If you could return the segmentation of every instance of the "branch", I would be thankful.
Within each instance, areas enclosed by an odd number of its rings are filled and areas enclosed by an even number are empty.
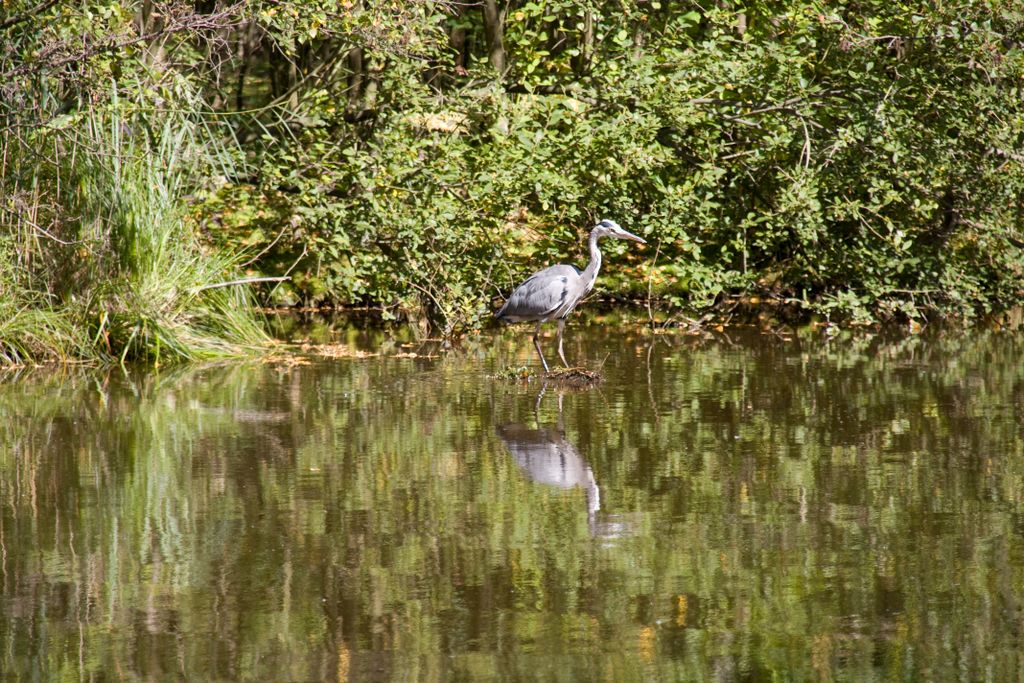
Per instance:
[[[278,282],[290,280],[290,276],[283,276],[279,277],[260,277],[246,278],[218,283],[204,285],[194,289],[192,293],[196,294],[208,290],[246,284],[261,282]]]
[[[1009,159],[1020,163],[1024,163],[1024,154],[1019,153],[1009,150],[993,147],[989,152],[1000,158]]]
[[[136,44],[152,42],[158,38],[183,32],[202,30],[220,30],[234,25],[238,22],[225,21],[246,7],[244,2],[236,2],[217,14],[203,15],[193,12],[178,16],[170,16],[167,26],[147,34],[135,35],[107,36],[104,42],[94,45],[88,45],[74,52],[64,52],[63,56],[59,56],[63,50],[69,47],[67,41],[49,45],[42,50],[34,63],[27,63],[0,74],[0,83],[28,73],[55,70],[68,64],[86,60],[98,55],[116,51]],[[53,61],[45,62],[50,57],[54,57]]]
[[[575,84],[564,85],[560,84],[542,85],[534,86],[528,88],[525,84],[519,83],[510,83],[504,86],[504,91],[508,94],[551,95],[561,95],[573,98],[585,103],[597,106],[602,102],[586,94]]]
[[[10,27],[27,20],[45,11],[56,4],[57,0],[44,0],[34,7],[21,13],[9,17],[0,22],[0,31],[3,31]]]

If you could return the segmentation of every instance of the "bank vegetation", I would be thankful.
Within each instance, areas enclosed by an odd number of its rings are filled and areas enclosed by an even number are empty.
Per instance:
[[[1016,2],[790,2],[401,0],[115,1],[14,0],[3,5],[0,28],[0,362],[54,357],[160,361],[242,352],[266,342],[256,305],[373,306],[386,318],[426,320],[451,336],[486,325],[495,303],[534,267],[556,261],[582,261],[581,237],[593,221],[608,216],[649,240],[650,248],[626,253],[611,246],[602,285],[606,296],[648,300],[660,314],[713,310],[739,298],[775,304],[793,315],[857,321],[972,319],[1013,308],[1024,294],[1024,9]]]

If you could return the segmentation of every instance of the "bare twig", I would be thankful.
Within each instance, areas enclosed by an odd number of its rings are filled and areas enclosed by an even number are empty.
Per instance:
[[[296,268],[300,261],[307,255],[308,251],[308,244],[304,244],[303,251],[286,271],[283,277],[286,279],[290,279],[290,275],[292,271]],[[276,286],[271,290],[271,296],[276,290],[278,285],[274,285]]]
[[[274,247],[284,234],[287,229],[292,226],[286,225],[281,230],[270,244],[269,244],[262,250],[246,262],[240,265],[241,269],[253,264]]]
[[[653,279],[657,262],[660,252],[662,242],[659,238],[656,248],[656,251],[651,266],[650,273],[648,279],[648,285],[647,300],[646,304],[650,328],[653,330],[655,326],[651,302],[652,302],[653,288]],[[648,363],[649,361],[649,353],[648,355]]]
[[[196,288],[193,293],[199,293],[203,291],[232,286],[261,282],[279,282],[289,280],[290,276],[281,276],[277,277],[258,277],[246,278],[223,282],[205,285]]]

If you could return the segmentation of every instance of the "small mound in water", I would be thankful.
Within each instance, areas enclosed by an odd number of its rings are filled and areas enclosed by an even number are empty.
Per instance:
[[[560,368],[548,371],[543,377],[547,380],[577,386],[582,386],[596,383],[601,381],[602,377],[600,373],[583,368],[577,367],[572,368]]]
[[[509,365],[492,376],[497,379],[516,381],[529,381],[533,375],[529,368],[525,366],[513,366]]]

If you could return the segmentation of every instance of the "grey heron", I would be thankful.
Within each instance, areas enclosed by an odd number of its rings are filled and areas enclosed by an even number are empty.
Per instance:
[[[592,290],[603,259],[597,242],[604,236],[630,240],[645,244],[645,240],[621,228],[615,221],[604,219],[594,226],[589,235],[589,262],[583,271],[573,265],[561,264],[551,266],[535,273],[515,289],[504,305],[495,314],[496,318],[510,323],[523,322],[537,322],[533,341],[545,371],[550,371],[542,352],[539,339],[542,323],[558,319],[558,353],[564,365],[570,367],[563,353],[563,336],[566,319],[582,298]]]

